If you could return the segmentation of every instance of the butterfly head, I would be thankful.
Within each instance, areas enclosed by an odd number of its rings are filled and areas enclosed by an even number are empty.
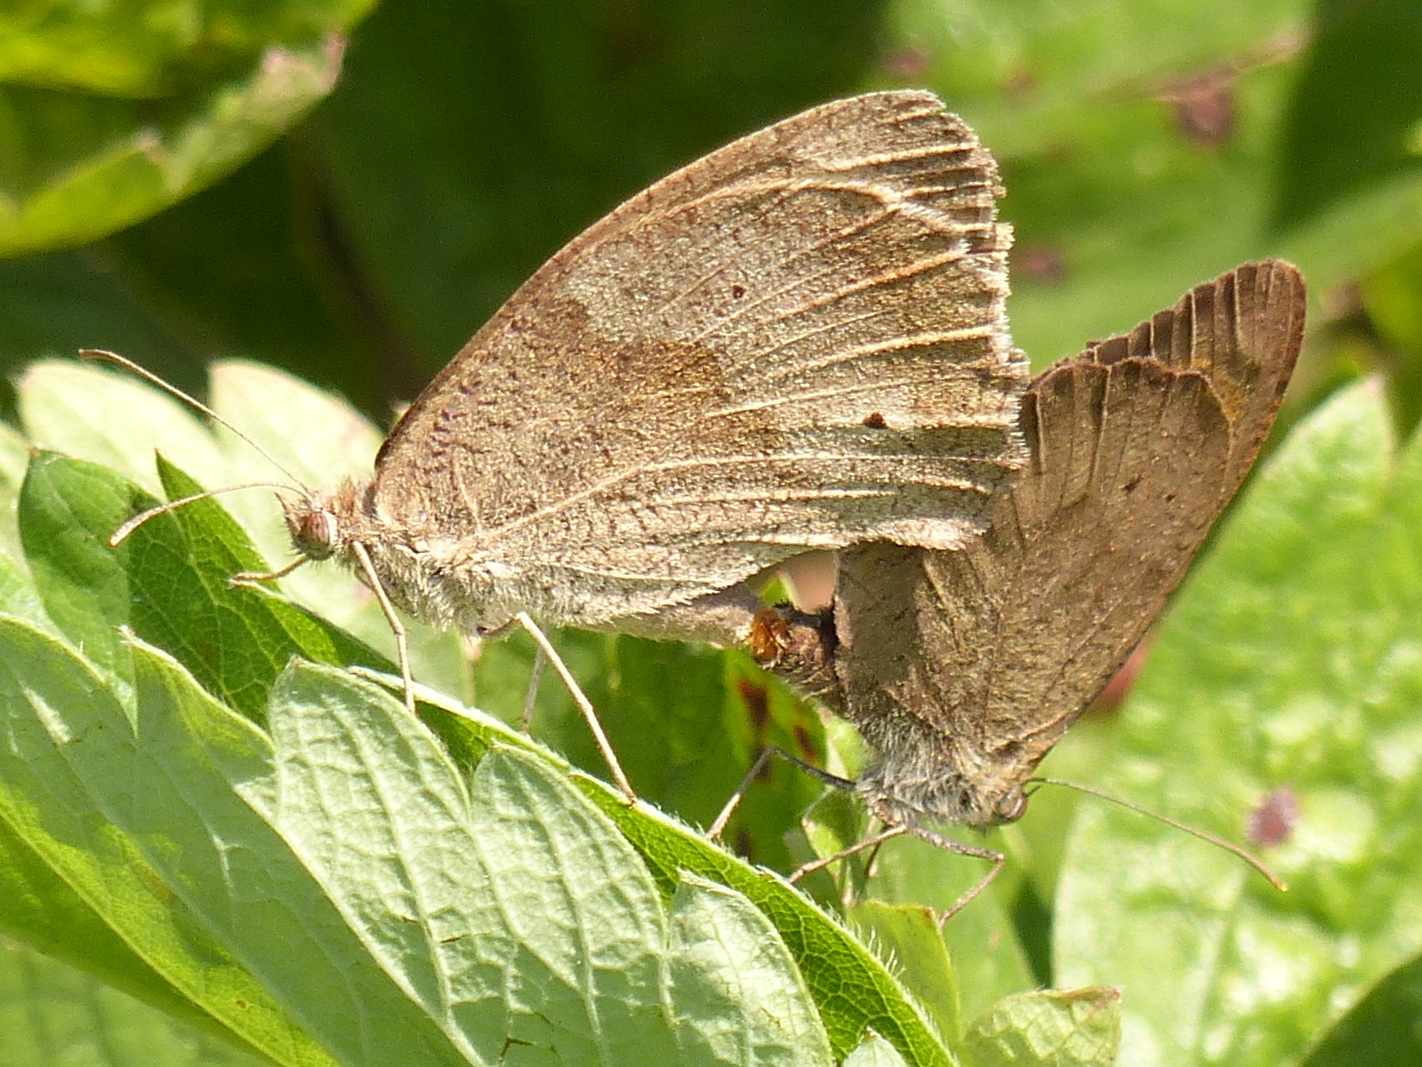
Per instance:
[[[909,826],[931,821],[985,829],[1019,820],[1026,812],[1029,797],[1024,786],[1038,760],[1016,758],[1012,752],[986,753],[968,746],[949,746],[945,752],[930,744],[903,748],[891,745],[881,748],[881,760],[866,771],[855,787],[871,810],[889,822]]]
[[[313,492],[282,500],[284,518],[295,550],[303,557],[313,560],[324,560],[343,553],[354,538],[360,510],[357,485],[347,482],[333,492]]]

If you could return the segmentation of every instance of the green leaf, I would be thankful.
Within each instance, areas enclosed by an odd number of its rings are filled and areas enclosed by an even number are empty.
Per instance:
[[[19,491],[29,459],[29,445],[21,434],[8,425],[0,422],[0,551],[16,559],[20,559],[21,551],[16,518],[16,511]]]
[[[16,561],[0,551],[0,613],[16,616],[43,626],[51,625],[44,612],[38,592],[31,578]]]
[[[704,1049],[711,1061],[801,1064],[832,1062],[828,1040],[816,1015],[806,1010],[810,1002],[808,990],[785,946],[765,916],[740,896],[714,883],[688,877],[677,887],[672,912],[673,951],[670,960],[670,996],[684,1014],[683,1032],[695,1036],[682,1037],[683,1056]],[[727,986],[727,978],[737,979],[738,985]]]
[[[51,832],[89,796],[106,818],[108,839],[130,853],[124,868],[135,887],[159,887],[167,909],[156,916],[130,893],[117,892],[103,915],[126,939],[146,941],[149,959],[194,1000],[283,1062],[308,1062],[306,1053],[274,1051],[271,1031],[243,1029],[259,1020],[263,989],[341,1062],[498,1062],[511,1042],[563,1062],[829,1062],[826,1037],[790,956],[759,912],[727,889],[683,885],[669,922],[657,886],[628,842],[548,761],[497,749],[480,762],[468,787],[433,737],[384,692],[330,668],[296,666],[284,674],[272,696],[272,741],[200,692],[173,661],[141,645],[135,647],[138,718],[133,724],[76,659],[57,678],[52,665],[67,654],[36,631],[0,619],[0,649],[28,666],[0,677],[13,750],[29,771],[6,765],[7,821],[21,827],[72,884],[81,883],[85,861]],[[261,978],[261,989],[217,991],[219,943],[241,964],[224,985]],[[43,779],[50,803],[21,814]],[[158,936],[185,917],[186,939]],[[725,950],[755,943],[757,952]]]
[[[844,1067],[907,1067],[907,1062],[891,1044],[875,1034],[870,1034],[844,1061]]]
[[[290,955],[306,936],[289,907],[302,903],[291,890],[302,881],[296,876],[285,895],[245,895],[252,867],[273,856],[258,822],[216,782],[207,750],[172,737],[181,720],[151,721],[147,710],[136,724],[93,668],[52,637],[22,622],[0,618],[0,705],[5,742],[0,745],[0,820],[73,891],[32,905],[26,928],[57,923],[65,911],[82,916],[87,907],[145,962],[137,968],[104,937],[95,947],[98,970],[121,971],[126,989],[152,991],[155,1004],[171,1002],[175,990],[199,1012],[284,1064],[317,1064],[330,1062],[295,1022],[215,936],[206,911],[216,915],[217,927],[251,927],[251,940],[241,951],[271,945],[298,969],[303,957]],[[245,748],[249,762],[261,760],[261,740],[251,727],[233,726],[225,747]],[[360,978],[358,969],[339,983],[338,993]],[[160,689],[161,704],[138,704],[156,713],[169,703]],[[205,706],[195,689],[188,706]]]
[[[1015,878],[1010,862],[991,887],[932,935],[941,941],[953,963],[953,973],[963,1016],[975,1015],[1003,996],[1037,984],[1005,903],[1013,897],[1009,883]],[[991,867],[982,860],[945,850],[906,835],[886,842],[875,859],[873,877],[865,884],[876,900],[904,906],[929,907],[940,913],[947,911],[987,876]],[[910,984],[922,999],[932,1002],[943,985],[940,977],[921,988],[913,984],[910,970]],[[930,960],[941,949],[925,948],[924,952]],[[932,1009],[941,1018],[948,1009],[940,1005]]]
[[[117,629],[131,619],[130,585],[123,561],[133,548],[109,549],[105,539],[128,517],[155,502],[144,491],[98,466],[74,463],[56,455],[41,453],[34,457],[20,493],[19,526],[34,582],[48,617],[98,667],[107,673],[125,699],[132,686],[132,672]]]
[[[0,930],[10,939],[58,961],[64,961],[170,1015],[186,1025],[220,1034],[229,1041],[235,1040],[153,968],[136,949],[124,941],[105,920],[103,913],[90,905],[22,835],[19,827],[0,817]]]
[[[585,791],[617,825],[648,862],[664,893],[674,892],[684,871],[736,889],[756,905],[785,940],[819,1009],[836,1057],[848,1054],[870,1029],[885,1036],[915,1064],[951,1064],[951,1060],[921,1015],[881,963],[838,924],[778,878],[759,873],[708,844],[704,839],[654,812],[630,811],[617,793],[598,782],[578,778]]]
[[[1128,1006],[1123,1052],[1131,1063],[1275,1064],[1288,1062],[1338,1021],[1376,981],[1422,949],[1422,888],[1414,874],[1422,859],[1422,834],[1415,817],[1422,786],[1422,651],[1415,626],[1422,615],[1422,437],[1394,453],[1379,389],[1365,384],[1342,393],[1297,429],[1264,470],[1173,608],[1125,714],[1110,791],[1233,839],[1246,834],[1245,812],[1283,807],[1254,842],[1291,886],[1283,895],[1231,856],[1136,814],[1083,803],[1063,871],[1056,923],[1056,978],[1067,985],[1109,981],[1121,988]]]
[[[630,810],[619,793],[597,780],[577,775],[573,781],[618,827],[645,859],[665,898],[673,899],[688,874],[733,888],[755,904],[784,939],[816,1003],[836,1056],[847,1055],[870,1029],[886,1035],[917,1064],[947,1064],[952,1062],[922,1017],[877,958],[846,933],[843,927],[777,878],[750,869],[680,823],[644,806]],[[460,765],[473,765],[496,743],[525,745],[529,742],[475,713],[421,704],[422,713]]]
[[[1001,209],[1017,233],[1011,312],[1014,337],[1040,368],[1169,304],[1186,288],[1239,262],[1272,253],[1297,261],[1317,292],[1350,278],[1422,241],[1422,171],[1406,139],[1422,113],[1414,77],[1418,14],[1412,0],[1383,0],[1358,6],[1275,0],[1242,5],[1223,0],[1190,4],[1117,0],[1062,8],[1040,1],[1012,3],[895,0],[887,14],[887,57],[914,70],[908,81],[933,88],[971,123],[1002,164],[1007,196]],[[1306,189],[1325,191],[1326,204],[1299,194]],[[880,80],[903,85],[905,75],[888,71]]]
[[[143,491],[107,469],[45,453],[34,459],[22,493],[20,524],[36,582],[48,614],[69,639],[124,687],[131,683],[127,652],[118,639],[118,626],[129,626],[142,638],[169,647],[209,687],[257,721],[265,714],[268,688],[294,653],[325,662],[387,668],[389,662],[343,633],[280,598],[253,587],[228,588],[230,576],[266,567],[241,528],[213,501],[199,501],[146,522],[115,550],[106,541],[123,521],[154,502]],[[165,462],[159,470],[174,496],[188,495],[198,486]]]
[[[271,142],[330,91],[340,69],[345,40],[339,35],[363,14],[369,0],[333,0],[321,5],[220,5],[202,8],[160,3],[119,6],[103,12],[62,7],[43,20],[30,13],[0,18],[0,129],[5,129],[7,148],[0,156],[0,256],[88,241],[145,217],[216,180]]]
[[[1367,1064],[1371,1067],[1401,1067],[1418,1062],[1422,1055],[1422,1038],[1415,1023],[1422,1015],[1422,957],[1414,957],[1384,977],[1336,1024],[1302,1062],[1308,1067],[1347,1067],[1354,1064]]]
[[[239,786],[249,802],[273,825],[343,913],[371,956],[444,1034],[452,1048],[479,1062],[497,1062],[509,1042],[531,1046],[556,1060],[620,1063],[637,1048],[665,1054],[675,1045],[660,1011],[660,957],[667,931],[656,887],[635,852],[576,791],[526,758],[496,750],[479,763],[468,791],[434,738],[382,692],[325,669],[298,667],[285,675],[273,698],[271,724],[283,774]]]
[[[847,917],[856,931],[877,948],[893,963],[900,978],[924,1008],[947,1043],[955,1048],[962,1037],[958,983],[937,922],[928,909],[908,906],[892,906],[870,899],[849,908]]]
[[[0,1017],[7,1021],[0,1029],[0,1061],[11,1067],[52,1067],[57,1064],[93,1063],[114,1067],[189,1067],[195,1063],[208,1067],[269,1067],[271,1061],[179,1022],[79,971],[20,947],[0,944]]]
[[[181,458],[184,467],[201,480],[216,486],[242,480],[229,470],[228,460],[211,434],[183,403],[126,374],[68,360],[42,360],[27,367],[17,382],[17,406],[27,438],[33,446],[111,467],[155,495],[162,487],[154,468],[154,451]],[[266,468],[260,476],[269,479],[272,472]]]
[[[1388,384],[1394,413],[1403,432],[1411,432],[1422,420],[1422,246],[1410,250],[1361,280],[1359,294],[1369,319],[1389,357],[1384,364],[1389,372]]]
[[[219,67],[224,58],[239,56],[274,35],[320,36],[335,18],[350,18],[369,4],[342,0],[305,4],[241,4],[220,0],[201,9],[190,3],[141,3],[99,8],[49,4],[40,18],[38,6],[14,9],[0,18],[0,80],[75,87],[137,98],[165,93],[193,73],[184,67]]]
[[[100,809],[118,828],[144,826],[144,839],[155,844],[170,838],[178,848],[140,860],[129,850],[116,859],[126,872],[137,872],[138,888],[173,886],[185,905],[182,911],[196,914],[196,921],[252,968],[310,1026],[310,1010],[292,991],[297,988],[323,1001],[322,1009],[338,1015],[353,1009],[332,998],[326,982],[301,965],[289,977],[277,966],[276,957],[286,960],[340,960],[351,953],[348,934],[327,945],[332,918],[320,918],[328,894],[345,902],[340,910],[348,917],[365,916],[354,925],[373,956],[385,960],[408,958],[397,948],[418,933],[419,944],[444,943],[439,937],[410,928],[410,909],[389,907],[401,894],[378,886],[362,896],[349,882],[354,872],[340,858],[381,853],[369,837],[370,807],[359,803],[361,780],[351,762],[358,755],[368,760],[375,757],[394,775],[408,775],[412,768],[440,764],[444,757],[425,740],[423,757],[413,759],[410,745],[395,744],[390,727],[400,734],[409,721],[393,700],[385,697],[379,729],[351,736],[342,757],[333,748],[332,716],[342,709],[353,685],[360,695],[369,688],[343,681],[344,675],[311,667],[287,676],[277,690],[273,724],[279,742],[285,737],[291,757],[281,778],[284,788],[278,801],[262,741],[192,687],[173,666],[140,648],[137,654],[139,679],[137,736],[127,724],[117,727],[118,705],[93,690],[86,701],[93,707],[107,707],[105,727],[97,732],[80,721],[64,724],[64,735],[84,735],[87,743],[66,753],[84,757],[76,779],[58,775],[32,752],[24,755],[25,774],[10,766],[0,768],[0,779],[9,784],[16,813],[6,819],[19,828],[27,842],[38,839],[48,862],[58,867],[69,883],[83,885],[87,876],[56,863],[52,833],[38,833],[30,827],[35,813],[84,810],[87,800],[71,791],[80,787],[96,794]],[[830,922],[778,884],[765,880],[685,831],[621,807],[622,817],[641,823],[641,840],[652,845],[666,872],[683,860],[685,866],[709,868],[725,882],[740,879],[759,899],[762,912],[778,919],[777,925],[794,932],[798,958],[817,973],[811,984],[839,1032],[862,1033],[866,1017],[920,1051],[919,1062],[947,1062],[932,1053],[933,1043],[880,968],[876,974],[873,962]],[[544,851],[559,841],[579,856],[606,854],[610,842],[594,847],[589,840],[586,816],[567,825],[573,795],[563,786],[547,797],[548,781],[533,792],[527,782],[500,769],[511,758],[507,754],[491,761],[487,757],[475,772],[476,794],[467,804],[474,820],[487,819],[485,859],[508,867],[503,876],[516,900],[527,900],[528,887],[548,882],[527,867],[539,841]],[[451,845],[431,811],[408,806],[434,791],[430,779],[422,788],[402,789],[396,781],[362,787],[370,797],[403,798],[398,802],[412,824],[400,834],[384,831],[387,842],[440,841],[439,854],[457,874],[452,883],[478,885],[477,864],[449,852]],[[331,856],[339,869],[326,874],[331,880],[322,891],[301,888],[310,875],[283,874],[282,852],[239,815],[249,804],[273,819],[301,816],[295,824],[277,823],[282,839],[304,857],[301,868],[323,878],[319,856]],[[555,929],[544,929],[557,900],[539,897],[524,927],[504,939],[511,949],[527,943],[544,960],[557,952],[529,937],[531,930],[544,938],[563,930],[580,938],[574,947],[560,950],[565,958],[586,958],[591,932],[575,924],[558,923]],[[215,884],[217,858],[202,860],[203,852],[212,852],[212,833],[223,841],[222,850],[237,849],[236,855],[263,857],[258,869],[237,872],[259,883]],[[259,923],[257,917],[231,916],[233,892],[248,900],[282,901],[282,913],[292,912],[305,933]],[[760,1028],[771,1033],[762,1043],[771,1048],[795,1038],[796,1057],[823,1058],[812,1050],[825,1040],[822,1035],[805,1048],[803,1025],[784,1030],[796,1016],[781,1009]],[[11,638],[23,642],[13,648],[15,661],[37,664],[61,664],[67,655],[57,644],[44,651],[23,644],[51,640],[11,622]],[[147,956],[179,988],[201,1005],[188,974],[199,969],[201,961],[224,955],[212,944],[195,961]],[[579,893],[597,885],[615,887],[616,900],[624,897],[632,883],[624,857],[618,868],[590,881],[580,867]],[[154,932],[146,928],[152,915],[121,893],[112,910],[103,910],[102,920],[126,931],[119,918],[133,913],[145,919],[141,939],[154,940]],[[16,716],[29,703],[18,694],[23,691],[43,692],[52,678],[29,679],[3,696],[12,731],[21,723]],[[173,795],[170,788],[144,788],[137,811],[124,783],[139,779],[156,784],[182,784],[182,795]],[[72,714],[84,703],[71,694],[45,694],[45,703]],[[245,797],[248,803],[233,809],[231,800],[220,803],[224,782],[214,778],[214,769]],[[487,930],[478,937],[454,938],[448,952],[493,944]],[[348,798],[353,804],[323,813],[320,803],[303,801],[300,797]],[[586,920],[605,916],[608,908],[585,902],[574,910]],[[701,1042],[713,1048],[727,1041],[724,1019]],[[138,770],[130,746],[136,741],[142,742],[141,756],[152,763],[152,770]],[[429,988],[429,980],[418,982],[404,969],[397,974],[403,988]],[[325,775],[331,783],[302,791],[302,775]],[[76,663],[61,670],[71,681],[84,678],[88,669]],[[621,803],[600,785],[593,789],[599,800],[618,808]],[[240,1032],[258,1045],[270,1049],[270,1034]],[[326,830],[312,837],[311,816],[324,816]],[[44,784],[45,799],[26,809],[26,800]],[[546,997],[552,986],[546,976],[531,983]],[[785,977],[779,982],[782,989],[800,989],[802,980]],[[52,791],[67,780],[71,795],[56,800]],[[628,991],[618,984],[610,998],[622,1005]],[[790,959],[783,948],[771,953],[771,965]],[[740,911],[732,928],[745,929],[750,916]],[[164,925],[171,923],[172,893],[158,897],[168,903]],[[661,898],[642,889],[643,908]],[[752,924],[761,940],[767,928],[761,919]],[[369,701],[352,705],[356,711],[370,715]],[[246,990],[236,998],[252,1004],[255,991]],[[685,984],[693,990],[706,988],[706,978]],[[628,847],[616,836],[611,839],[625,858]],[[203,940],[191,929],[179,943]],[[323,1042],[334,1049],[341,1046],[319,1029]],[[736,987],[721,977],[708,988]],[[620,966],[611,968],[620,983],[628,980]],[[261,889],[261,878],[274,878],[280,882]],[[121,742],[116,752],[107,743],[116,736]],[[427,908],[431,913],[452,914],[451,909]],[[542,1014],[560,1015],[544,1002]],[[694,1020],[705,1012],[686,1011],[687,1019]],[[827,981],[835,993],[827,999],[823,996]],[[388,871],[388,865],[375,864],[376,874]],[[437,884],[450,883],[451,877],[438,875]],[[762,978],[758,1000],[766,1000]],[[185,741],[182,724],[194,734]],[[119,790],[110,800],[104,799],[111,788]],[[318,940],[306,949],[302,938]],[[604,1016],[616,1016],[616,1010],[604,1009]],[[90,908],[100,905],[85,895]],[[34,667],[41,674],[55,668]],[[365,995],[379,1002],[375,991]],[[425,770],[424,779],[437,777]],[[576,1011],[570,1018],[586,1018]],[[197,824],[185,830],[185,821]],[[101,738],[106,744],[89,743]]]
[[[965,1061],[973,1067],[1112,1067],[1117,1061],[1121,1035],[1121,996],[1117,990],[1097,988],[1066,992],[1040,991],[1017,994],[1003,999],[975,1020],[969,1028],[964,1046]]]
[[[1417,125],[1422,119],[1422,88],[1413,75],[1422,63],[1422,10],[1408,0],[1380,0],[1356,6],[1329,0],[1319,5],[1318,32],[1303,63],[1283,139],[1278,218],[1285,224],[1307,219],[1334,204],[1401,180],[1415,185],[1422,163],[1418,158]]]

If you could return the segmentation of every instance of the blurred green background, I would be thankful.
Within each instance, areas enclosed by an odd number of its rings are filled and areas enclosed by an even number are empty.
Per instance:
[[[0,253],[0,359],[10,371],[32,358],[92,345],[118,349],[184,385],[201,389],[207,360],[232,354],[268,361],[335,388],[385,423],[537,265],[586,224],[656,177],[735,136],[830,97],[890,86],[930,86],[972,123],[1001,161],[1008,192],[1002,212],[1017,228],[1011,312],[1016,338],[1040,367],[1175,300],[1184,289],[1252,256],[1285,255],[1300,264],[1312,284],[1312,355],[1297,394],[1308,398],[1356,371],[1382,365],[1392,376],[1399,413],[1416,416],[1422,331],[1422,6],[1414,0],[1098,0],[1064,5],[1043,0],[582,0],[556,3],[421,1],[372,7],[368,0],[76,4],[50,0],[0,11]]]

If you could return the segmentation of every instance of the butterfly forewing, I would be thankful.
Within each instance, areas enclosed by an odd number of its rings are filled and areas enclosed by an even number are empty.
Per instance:
[[[514,591],[505,598],[558,621],[598,624],[724,588],[801,550],[876,538],[940,547],[958,546],[980,526],[992,494],[1021,462],[1015,419],[1026,371],[1007,336],[1004,308],[1009,230],[996,221],[997,167],[969,129],[928,93],[872,94],[818,108],[742,139],[656,184],[575,239],[520,289],[425,392],[389,438],[377,464],[373,503],[380,515],[427,547],[445,573],[467,568],[505,572]]]

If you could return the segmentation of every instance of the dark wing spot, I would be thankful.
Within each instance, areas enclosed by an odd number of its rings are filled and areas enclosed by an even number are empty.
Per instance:
[[[886,422],[882,414],[878,412],[874,412],[863,419],[863,425],[868,428],[881,429],[886,428]]]

